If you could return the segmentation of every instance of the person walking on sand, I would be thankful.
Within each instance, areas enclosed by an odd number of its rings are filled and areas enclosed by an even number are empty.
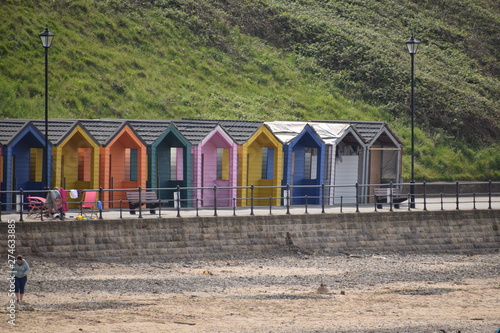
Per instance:
[[[19,303],[23,300],[25,286],[27,281],[27,274],[31,271],[28,262],[24,259],[22,255],[18,255],[13,270],[15,273],[15,292],[16,298]]]

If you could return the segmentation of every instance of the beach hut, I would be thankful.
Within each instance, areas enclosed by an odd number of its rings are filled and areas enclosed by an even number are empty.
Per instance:
[[[372,185],[379,184],[383,187],[388,187],[391,182],[395,183],[399,183],[403,182],[401,169],[402,167],[402,152],[403,140],[384,122],[351,122],[356,129],[365,139],[367,148],[365,182]],[[372,195],[374,186],[371,186],[370,192],[364,191],[363,195]]]
[[[46,173],[44,169],[44,153],[45,139],[41,132],[33,125],[31,121],[24,119],[4,119],[0,121],[0,191],[16,191],[22,188],[26,195],[41,195],[38,193],[32,193],[29,191],[43,190],[46,183]],[[14,209],[12,204],[16,202],[15,193],[2,193],[0,200],[3,204],[0,208],[6,210]],[[48,146],[49,163],[47,163],[50,173],[52,145]]]
[[[364,141],[360,135],[352,125],[347,123],[323,123],[309,122],[316,132],[326,144],[324,182],[325,186],[325,204],[344,203],[356,203],[356,189],[355,184],[362,184],[363,175],[363,156],[366,149]]]
[[[181,134],[174,124],[167,120],[130,120],[129,123],[135,131],[147,146],[148,166],[148,175],[147,186],[150,188],[162,188],[159,192],[159,198],[165,201],[167,206],[174,206],[175,195],[177,186],[183,188],[180,192],[180,199],[181,206],[188,206],[191,202],[183,199],[189,198],[191,194],[187,187],[191,186],[192,169],[191,154],[191,145],[187,139]]]
[[[284,156],[283,159],[283,185],[288,185],[292,186],[291,192],[285,192],[284,196],[291,196],[291,204],[305,204],[306,202],[310,204],[321,204],[322,200],[322,188],[324,172],[325,144],[318,135],[312,126],[306,123],[300,122],[294,122],[277,121],[265,123],[279,140],[283,143]]]
[[[61,187],[67,189],[81,190],[98,187],[99,167],[99,151],[98,146],[95,140],[82,126],[78,120],[66,119],[50,119],[48,123],[49,132],[48,137],[52,147],[52,177],[51,188],[56,187]],[[45,133],[45,122],[40,120],[32,121],[43,135]],[[67,202],[78,202],[80,199],[71,200],[69,198]]]
[[[401,170],[402,166],[402,140],[389,126],[386,122],[366,121],[339,121],[333,120],[329,121],[319,120],[315,122],[321,122],[343,124],[351,124],[363,140],[365,148],[362,155],[362,165],[360,168],[360,184],[387,186],[392,182],[397,183],[402,182]],[[368,202],[367,198],[372,195],[374,186],[368,188],[365,186],[360,188],[359,194],[361,198],[360,202]]]
[[[197,188],[193,193],[192,199],[196,201],[195,205],[204,207],[217,205],[223,207],[229,207],[233,205],[233,198],[236,198],[237,174],[237,155],[238,147],[236,143],[228,133],[220,124],[194,120],[175,120],[173,123],[179,131],[188,141],[191,145],[192,163],[192,186]]]
[[[100,119],[102,120],[82,120],[81,124],[96,140],[99,145],[99,167],[100,171],[99,186],[105,189],[110,189],[113,191],[104,191],[102,200],[104,207],[117,207],[120,199],[127,203],[125,189],[136,189],[140,187],[146,188],[146,146],[126,120]]]
[[[228,130],[239,144],[238,153],[238,186],[240,187],[238,196],[241,200],[238,205],[247,206],[251,204],[250,199],[253,195],[254,199],[254,205],[280,205],[281,199],[281,190],[280,188],[283,175],[283,145],[273,133],[261,122],[241,122],[222,123]],[[248,187],[254,185],[253,191]],[[267,199],[271,197],[271,202]],[[236,133],[240,133],[239,137]]]
[[[238,177],[237,186],[239,187],[237,196],[240,200],[236,204],[239,206],[246,206],[251,205],[251,197],[255,198],[253,204],[256,205],[270,205],[269,197],[273,205],[280,205],[281,199],[281,185],[283,169],[282,162],[283,157],[282,144],[274,134],[260,121],[224,120],[195,120],[204,123],[220,124],[231,136],[238,145]]]

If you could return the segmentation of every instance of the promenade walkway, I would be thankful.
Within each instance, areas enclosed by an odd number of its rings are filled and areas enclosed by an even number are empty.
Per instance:
[[[217,207],[215,210],[213,207],[196,209],[194,208],[181,208],[180,210],[170,207],[163,207],[160,212],[157,208],[156,214],[150,214],[149,209],[143,208],[141,213],[137,208],[135,215],[129,213],[128,208],[118,209],[107,209],[102,211],[102,218],[104,220],[129,219],[140,219],[161,218],[196,217],[231,216],[235,215],[239,216],[262,215],[284,215],[288,213],[292,215],[305,214],[321,214],[323,211],[323,207],[316,205],[292,205],[288,211],[286,206],[265,206],[245,207]],[[399,209],[392,207],[393,212],[452,210],[473,210],[500,209],[500,196],[493,196],[490,203],[490,198],[486,196],[481,196],[477,197],[460,197],[457,205],[456,198],[448,197],[442,199],[438,197],[429,198],[424,201],[422,197],[415,200],[415,208],[409,209],[408,203],[402,203]],[[356,205],[351,204],[340,207],[339,205],[325,206],[324,213],[333,214],[340,214],[357,213]],[[359,213],[390,212],[391,208],[389,204],[384,204],[382,209],[376,209],[375,204],[363,204],[358,207]],[[21,214],[14,211],[2,211],[0,221],[5,222],[15,220],[16,222],[21,221]],[[66,220],[75,220],[80,214],[79,209],[70,209],[66,214]],[[37,219],[29,218],[25,210],[22,215],[22,221],[40,221],[40,218]],[[59,219],[43,219],[49,221],[59,221]],[[98,219],[100,219],[101,215],[98,211]]]

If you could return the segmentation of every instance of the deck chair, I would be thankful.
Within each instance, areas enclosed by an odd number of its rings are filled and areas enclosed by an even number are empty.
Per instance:
[[[81,215],[90,218],[96,217],[97,219],[97,210],[96,205],[97,191],[84,191],[83,199],[80,206]],[[89,211],[90,209],[90,215],[86,212],[85,211],[85,210]]]
[[[44,207],[45,209],[44,213],[47,218],[58,218],[63,219],[62,204],[62,199],[60,193],[58,189],[53,189],[48,192],[46,198]]]
[[[45,203],[45,198],[41,197],[39,197],[27,196],[28,204],[28,218],[32,218],[36,219],[39,218],[43,211]]]

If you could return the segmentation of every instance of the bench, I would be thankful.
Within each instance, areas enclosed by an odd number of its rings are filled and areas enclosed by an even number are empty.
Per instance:
[[[150,209],[150,214],[156,214],[156,209],[159,205],[159,201],[155,192],[147,191],[149,192],[141,192],[141,204],[139,201],[139,192],[126,192],[127,199],[129,203],[130,214],[135,214],[135,209],[142,205],[146,204],[146,207]]]
[[[391,193],[391,189],[389,188],[373,188],[374,192],[375,198],[377,204],[377,208],[381,209],[383,207],[382,203],[390,203],[391,201],[391,197],[390,199]],[[392,188],[392,201],[394,205],[394,208],[399,209],[400,207],[400,203],[405,201],[409,198],[408,197],[404,195],[402,195],[401,190],[397,188]]]

